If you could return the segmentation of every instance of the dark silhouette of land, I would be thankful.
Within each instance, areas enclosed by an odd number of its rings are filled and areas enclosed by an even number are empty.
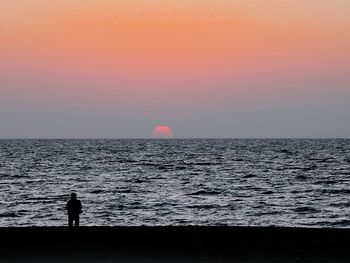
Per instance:
[[[71,227],[73,226],[73,222],[74,222],[76,227],[79,227],[80,215],[82,212],[82,205],[80,201],[80,200],[77,199],[77,195],[76,193],[72,193],[71,195],[71,199],[67,202],[66,208],[68,213],[68,226]]]
[[[350,255],[347,250],[350,243],[350,229],[323,229],[301,228],[259,227],[207,227],[187,226],[179,227],[84,227],[74,228],[60,227],[0,228],[0,262],[248,262],[309,262],[315,263],[330,262],[341,263],[350,262]]]

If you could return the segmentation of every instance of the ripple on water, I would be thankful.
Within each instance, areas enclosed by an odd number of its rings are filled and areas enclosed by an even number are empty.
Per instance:
[[[208,225],[254,225],[350,227],[350,222],[344,215],[350,215],[350,205],[347,200],[350,192],[350,140],[281,140],[267,139],[251,140],[217,139],[209,140],[195,139],[187,140],[0,140],[0,226],[66,225],[65,204],[71,192],[75,190],[83,204],[84,210],[82,221],[84,225],[165,225],[169,224]]]
[[[293,210],[297,213],[304,214],[309,214],[318,213],[321,211],[312,207],[308,207],[306,206],[304,207],[298,207]]]

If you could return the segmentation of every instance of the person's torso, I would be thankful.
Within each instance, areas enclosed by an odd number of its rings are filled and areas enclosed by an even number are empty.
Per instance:
[[[68,213],[75,213],[79,214],[79,213],[81,209],[81,204],[79,200],[69,200],[67,204],[67,207]]]

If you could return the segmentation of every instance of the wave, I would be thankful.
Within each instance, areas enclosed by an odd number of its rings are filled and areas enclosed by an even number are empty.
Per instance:
[[[270,190],[262,192],[262,194],[267,195],[273,194],[276,192]]]
[[[160,170],[173,170],[174,169],[174,165],[159,165],[156,167]]]
[[[342,220],[333,222],[329,222],[329,225],[334,226],[339,226],[348,227],[350,224],[350,220],[348,219],[344,219]]]
[[[331,203],[330,205],[334,207],[346,208],[350,207],[350,202],[339,202],[337,203]]]
[[[336,184],[340,182],[336,180],[323,180],[325,181],[320,180],[320,181],[315,182],[315,184],[325,184],[327,185]]]
[[[319,213],[320,211],[312,207],[308,207],[307,206],[303,207],[296,207],[298,208],[294,209],[294,213],[295,212],[303,214],[315,213]]]
[[[314,158],[310,157],[312,158],[308,158],[308,160],[313,161],[315,161],[319,163],[325,163],[336,160],[332,157],[326,158]]]
[[[287,149],[282,149],[278,152],[283,153],[289,155],[293,155],[297,153],[291,151]]]
[[[216,205],[208,205],[210,204],[204,205],[205,204],[201,205],[200,204],[196,205],[189,205],[185,206],[186,208],[199,209],[215,209],[219,207]]]
[[[300,180],[307,180],[308,177],[304,175],[297,175],[295,178],[295,179]]]
[[[0,213],[0,218],[3,217],[10,217],[11,218],[18,217],[18,214],[13,212],[3,212],[5,213]]]
[[[98,190],[94,190],[89,193],[93,194],[98,194],[106,192],[105,190],[97,189]]]
[[[324,189],[323,188],[322,193],[335,194],[339,195],[339,194],[343,195],[342,194],[346,195],[350,194],[350,189]]]
[[[211,166],[216,165],[220,165],[223,163],[213,162],[193,162],[189,163],[183,163],[190,166]]]
[[[116,189],[116,192],[119,193],[130,193],[134,192],[130,189],[126,188],[127,189]]]
[[[302,170],[305,171],[311,171],[317,169],[318,166],[317,165],[313,165],[308,167],[303,167]]]
[[[254,174],[253,174],[248,174],[242,177],[243,178],[254,178],[258,176]]]
[[[186,194],[188,195],[192,195],[190,196],[195,195],[217,195],[222,193],[223,191],[224,193],[224,190],[220,191],[212,190],[200,190],[193,192]]]

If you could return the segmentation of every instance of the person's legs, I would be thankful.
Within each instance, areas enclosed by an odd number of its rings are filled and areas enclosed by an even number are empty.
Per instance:
[[[78,227],[79,227],[79,221],[80,219],[78,214],[75,218],[75,226]]]
[[[73,216],[72,215],[68,215],[68,226],[71,227],[73,226]]]

